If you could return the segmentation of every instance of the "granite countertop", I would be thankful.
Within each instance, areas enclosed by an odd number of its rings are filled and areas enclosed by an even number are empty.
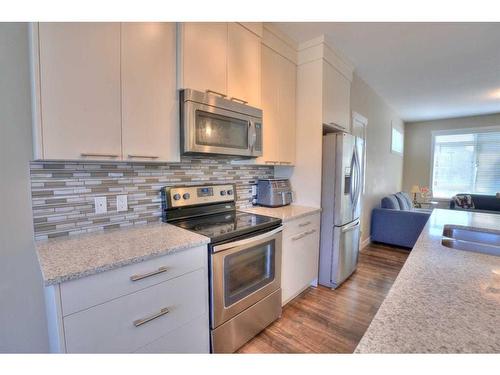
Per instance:
[[[445,224],[461,225],[499,231],[500,227],[500,215],[451,210],[435,209],[429,219],[405,264],[388,294],[355,351],[358,353],[500,353],[500,257],[478,253],[456,250],[441,245],[442,231]]]
[[[271,207],[254,206],[249,208],[240,209],[240,211],[274,217],[281,219],[283,223],[292,220],[320,212],[322,208],[316,207],[310,207],[291,204],[286,206],[273,208]]]
[[[151,258],[209,243],[211,239],[174,226],[163,223],[157,223],[107,231],[36,241],[35,246],[45,286],[80,278],[145,260]]]

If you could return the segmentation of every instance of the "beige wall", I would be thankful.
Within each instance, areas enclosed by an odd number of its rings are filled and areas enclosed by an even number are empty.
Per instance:
[[[390,149],[391,143],[391,121],[399,130],[404,131],[404,125],[401,119],[360,77],[355,74],[351,88],[351,109],[359,113],[368,119],[366,147],[367,147],[366,188],[363,198],[362,229],[362,242],[369,238],[371,210],[380,205],[380,200],[386,195],[401,191],[403,167],[403,156],[391,153]]]
[[[430,186],[431,160],[431,153],[432,131],[480,127],[484,127],[500,125],[500,114],[489,115],[455,118],[421,122],[409,123],[405,123],[405,143],[404,162],[403,185],[403,190],[409,191],[412,185],[416,184],[422,186]]]
[[[0,88],[0,208],[0,352],[48,352],[48,343],[43,296],[42,281],[34,248],[29,172],[29,161],[32,156],[28,33],[27,24],[12,24],[0,23],[0,70],[2,77]]]

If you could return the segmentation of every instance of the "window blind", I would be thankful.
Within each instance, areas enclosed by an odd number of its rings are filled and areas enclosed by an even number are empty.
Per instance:
[[[500,191],[500,129],[492,131],[465,131],[461,133],[453,131],[448,134],[441,133],[433,137],[434,146],[432,184],[433,196],[439,198],[449,198],[458,193],[493,194]]]

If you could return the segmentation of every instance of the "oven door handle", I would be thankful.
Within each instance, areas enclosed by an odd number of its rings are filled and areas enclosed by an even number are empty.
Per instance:
[[[225,244],[217,245],[212,248],[214,253],[225,250],[241,246],[244,246],[252,243],[258,241],[268,238],[272,237],[283,230],[283,226],[282,225],[277,228],[271,231],[262,234],[257,236],[255,236],[234,242],[227,243]]]

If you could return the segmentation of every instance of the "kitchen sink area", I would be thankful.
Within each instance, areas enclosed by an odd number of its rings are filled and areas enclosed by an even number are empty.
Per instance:
[[[482,253],[490,255],[500,256],[500,231],[492,229],[488,229],[448,224],[443,227],[443,237],[441,242],[443,246],[458,250],[476,252]]]

